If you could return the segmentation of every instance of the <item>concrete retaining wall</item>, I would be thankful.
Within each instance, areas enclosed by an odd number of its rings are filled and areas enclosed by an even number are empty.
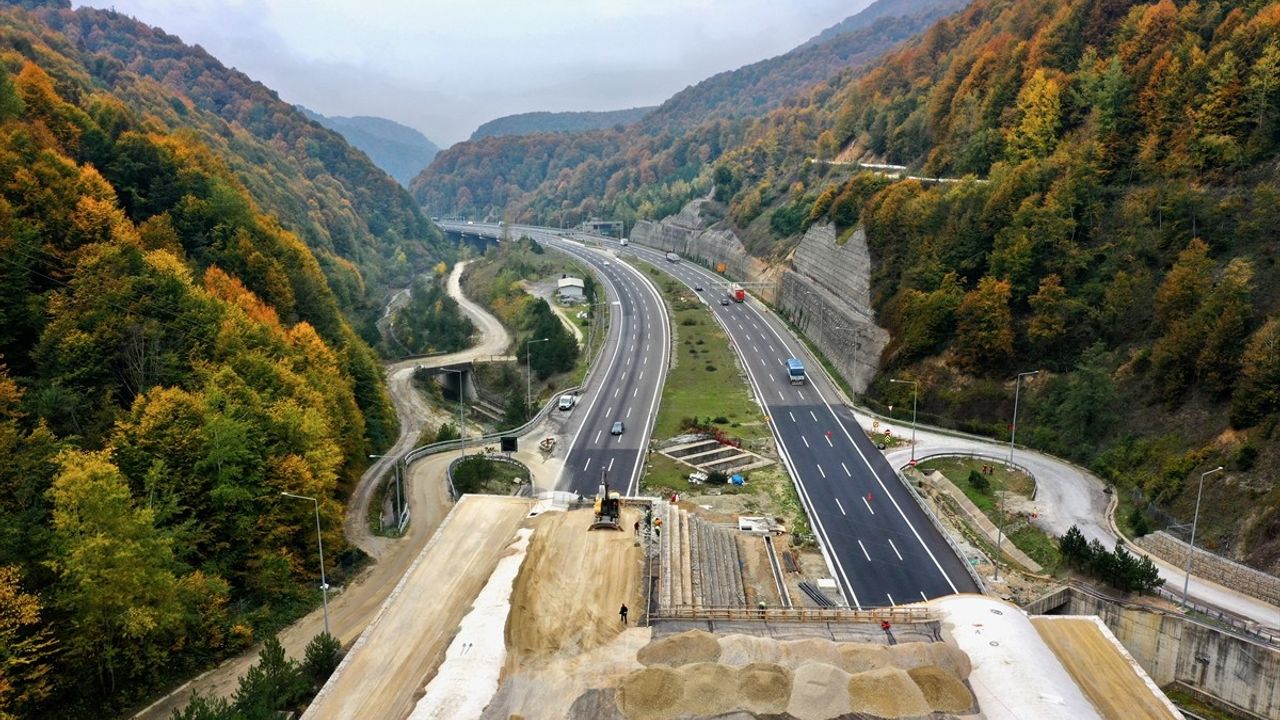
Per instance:
[[[1098,616],[1161,688],[1177,682],[1219,702],[1245,717],[1280,718],[1280,650],[1231,635],[1216,628],[1197,623],[1177,615],[1158,612],[1101,598],[1071,589],[1068,600],[1057,614]]]
[[[1280,578],[1234,562],[1198,547],[1194,559],[1194,574],[1198,576],[1271,604],[1280,606]],[[1180,568],[1185,567],[1187,562],[1188,544],[1162,531],[1158,531],[1137,539],[1135,543],[1144,550]]]
[[[805,235],[794,253],[791,268],[771,268],[748,253],[733,232],[707,225],[701,209],[708,200],[696,200],[686,205],[679,213],[657,222],[640,221],[632,231],[631,242],[702,261],[711,267],[724,262],[728,276],[744,282],[769,283],[763,287],[752,287],[752,293],[773,304],[800,329],[811,342],[816,345],[855,391],[862,392],[875,375],[882,350],[889,340],[888,332],[876,325],[870,303],[870,259],[864,234],[859,230],[843,245],[837,245],[834,227],[829,225],[813,226]]]

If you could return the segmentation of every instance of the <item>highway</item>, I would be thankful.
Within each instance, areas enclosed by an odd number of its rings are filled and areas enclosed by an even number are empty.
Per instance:
[[[555,487],[593,497],[602,479],[626,495],[636,495],[669,360],[670,344],[667,311],[656,288],[642,273],[608,253],[560,237],[557,231],[523,226],[518,230],[546,246],[561,251],[592,267],[604,288],[611,317],[607,342],[587,388],[579,398],[566,429],[571,440],[561,476]],[[439,225],[449,231],[494,238],[501,237],[502,226],[443,222]],[[624,423],[622,435],[610,434],[614,422]]]

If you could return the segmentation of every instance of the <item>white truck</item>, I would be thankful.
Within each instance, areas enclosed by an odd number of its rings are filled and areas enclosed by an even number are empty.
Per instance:
[[[680,258],[676,253],[672,252],[668,252],[665,256],[667,261],[672,263],[679,262]]]

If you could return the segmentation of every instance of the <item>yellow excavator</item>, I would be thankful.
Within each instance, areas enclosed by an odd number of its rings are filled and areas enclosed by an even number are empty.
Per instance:
[[[615,492],[610,493],[606,479],[599,487],[598,493],[594,505],[595,519],[589,529],[594,530],[610,529],[619,531],[623,530],[621,523],[621,508],[620,493]]]

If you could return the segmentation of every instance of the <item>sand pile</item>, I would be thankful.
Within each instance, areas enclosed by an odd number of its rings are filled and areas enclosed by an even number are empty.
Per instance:
[[[841,658],[840,667],[852,674],[893,666],[895,661],[887,646],[857,643],[842,643],[838,646]]]
[[[740,707],[745,710],[762,714],[778,714],[785,711],[792,693],[793,679],[791,671],[776,664],[760,663],[753,663],[741,668],[737,674],[737,691]]]
[[[848,682],[848,694],[856,711],[888,718],[899,718],[930,714],[931,708],[920,688],[916,686],[907,672],[899,668],[882,668],[853,675]]]
[[[718,638],[721,650],[719,663],[735,666],[744,666],[754,663],[768,663],[777,664],[780,657],[779,643],[769,638],[755,636],[734,634]]]
[[[796,669],[807,663],[818,663],[838,667],[842,667],[842,656],[837,644],[827,639],[815,638],[808,638],[797,640],[779,642],[780,652],[779,664]]]
[[[849,686],[850,675],[842,670],[831,665],[812,663],[802,665],[795,670],[791,697],[786,711],[800,720],[823,720],[836,717],[850,712],[852,708],[849,693],[840,691]]]
[[[735,708],[738,704],[737,699],[730,691],[736,687],[736,669],[710,661],[683,666],[677,670],[683,680],[683,691],[678,707],[678,715],[697,717],[707,717],[719,715]]]
[[[683,696],[683,678],[677,671],[663,667],[650,667],[630,673],[623,680],[618,689],[618,704],[626,716],[632,720],[645,720],[674,717],[675,709]]]
[[[907,671],[911,679],[920,690],[927,704],[935,710],[950,713],[963,714],[968,712],[976,703],[971,691],[953,674],[937,667],[921,667]]]
[[[920,667],[938,666],[961,678],[969,677],[972,667],[969,658],[963,651],[945,643],[904,643],[885,648],[893,658],[889,665],[907,670]]]
[[[637,660],[647,666],[666,665],[675,667],[694,663],[715,662],[721,657],[721,646],[715,635],[701,630],[691,630],[686,632],[658,639],[641,649],[637,655]]]

